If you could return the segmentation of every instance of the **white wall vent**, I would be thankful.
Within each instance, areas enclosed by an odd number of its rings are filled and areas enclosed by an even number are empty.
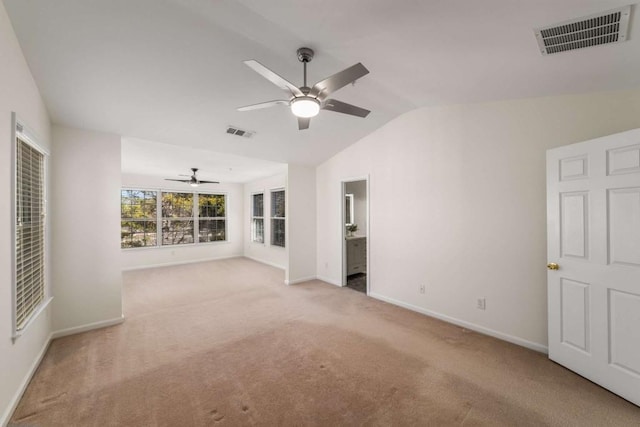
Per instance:
[[[622,42],[627,40],[628,25],[632,6],[628,6],[572,20],[549,26],[533,29],[542,55],[546,55],[605,44]]]
[[[231,125],[230,124],[227,128],[226,133],[247,138],[251,138],[255,133],[254,131],[248,131],[240,129],[235,126]]]

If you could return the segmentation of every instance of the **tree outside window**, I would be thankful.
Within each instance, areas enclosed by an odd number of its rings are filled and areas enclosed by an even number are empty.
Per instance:
[[[191,193],[163,192],[161,201],[162,217],[162,245],[172,245],[189,244],[194,243],[194,227],[193,204],[194,195]]]
[[[121,190],[121,248],[128,248],[152,246],[157,246],[157,191],[130,190]]]

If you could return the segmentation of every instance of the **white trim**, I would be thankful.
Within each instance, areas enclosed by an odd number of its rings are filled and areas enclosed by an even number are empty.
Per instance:
[[[5,411],[0,418],[0,426],[6,426],[18,405],[27,387],[45,355],[52,340],[52,334],[50,334],[44,343],[42,348],[30,367],[28,371]]]
[[[45,311],[45,310],[53,299],[53,297],[47,297],[46,300],[39,304],[34,311],[29,317],[29,318],[23,327],[19,330],[14,330],[12,338],[12,342],[15,343],[18,338],[22,336],[31,324],[38,318],[41,313]]]
[[[259,190],[250,193],[250,206],[249,219],[250,231],[249,241],[251,244],[266,245],[266,226],[265,209],[266,203],[265,190]],[[258,242],[253,240],[253,219],[263,219],[263,242]],[[263,200],[263,213],[262,217],[257,217],[253,215],[254,209],[254,196],[262,194]]]
[[[366,294],[369,295],[370,289],[370,279],[371,275],[370,266],[370,255],[371,251],[370,246],[371,237],[370,228],[370,173],[362,176],[356,177],[345,178],[341,180],[341,200],[340,209],[341,239],[342,271],[341,282],[339,286],[344,287],[347,285],[347,254],[345,217],[344,200],[346,194],[346,184],[352,182],[365,181],[366,185],[366,228],[365,232],[366,242]]]
[[[50,152],[45,148],[41,145],[39,141],[43,141],[37,133],[35,132],[28,126],[25,123],[21,118],[16,112],[12,112],[12,135],[14,143],[16,138],[18,135],[24,140],[33,146],[37,150],[41,152],[45,156],[50,156]],[[22,127],[22,131],[18,132],[17,125],[19,125]]]
[[[288,251],[289,241],[289,226],[288,222],[289,200],[289,195],[288,186],[286,185],[283,187],[269,188],[269,218],[269,248],[279,248]],[[275,192],[285,192],[285,210],[284,217],[273,217],[272,214],[273,207],[272,204],[272,194]],[[273,220],[280,220],[284,221],[285,227],[285,239],[284,246],[276,245],[273,242],[272,236],[273,230],[271,226]],[[265,243],[266,241],[266,235],[265,237]],[[288,175],[287,178],[288,181]]]
[[[283,270],[287,270],[286,269],[285,267],[278,264],[263,260],[251,256],[245,255],[241,255],[244,257],[263,264]]]
[[[442,320],[449,323],[469,329],[482,334],[487,335],[546,354],[548,354],[548,347],[543,345],[485,327],[469,322],[452,317],[433,311],[375,293],[371,292],[369,296],[376,299],[398,306],[432,317]]]
[[[317,276],[316,279],[320,280],[327,283],[338,287],[342,287],[339,281],[334,280],[327,277],[319,276]]]
[[[304,277],[299,279],[291,280],[286,280],[284,281],[285,285],[293,285],[301,283],[306,282],[313,280],[315,280],[318,278],[315,276],[307,276],[309,277]]]
[[[205,258],[195,259],[183,261],[175,261],[164,263],[155,264],[138,266],[123,268],[122,271],[128,271],[141,270],[153,268],[164,267],[178,265],[198,263],[219,260],[241,257],[244,255],[239,254],[237,255],[231,255],[216,257]],[[175,245],[170,247],[176,248]]]
[[[48,271],[50,230],[48,226],[50,221],[48,213],[49,164],[49,151],[40,145],[39,141],[42,141],[36,133],[20,118],[16,112],[11,112],[11,119],[12,124],[11,133],[11,179],[10,183],[11,189],[11,233],[12,239],[11,258],[12,340],[13,344],[19,338],[33,321],[44,309],[52,299]],[[17,206],[17,162],[18,138],[42,154],[43,158],[42,196],[44,221],[43,226],[43,284],[45,301],[41,302],[30,315],[24,326],[18,331],[17,318],[17,271],[16,266],[17,254],[16,249],[17,237],[16,228]]]
[[[75,327],[73,327],[53,332],[52,331],[51,338],[52,339],[60,338],[65,336],[72,335],[89,331],[103,328],[120,324],[125,321],[124,315],[120,316],[122,317],[96,322],[92,323]]]
[[[230,198],[229,191],[217,191],[181,190],[166,190],[160,187],[142,187],[121,186],[120,191],[120,198],[122,198],[122,191],[143,191],[156,192],[156,244],[147,246],[140,247],[122,248],[122,241],[120,251],[153,250],[164,248],[172,248],[190,246],[212,245],[232,243],[232,239],[229,238],[227,207],[228,207]],[[162,211],[161,206],[163,193],[184,193],[193,195],[193,203],[192,216],[188,217],[174,218],[180,220],[193,220],[194,226],[194,242],[190,243],[180,244],[162,245],[162,221],[166,219],[162,217]],[[205,195],[223,195],[225,198],[225,217],[202,217],[205,218],[216,219],[225,221],[225,240],[221,241],[199,242],[199,216],[198,203],[200,194]]]

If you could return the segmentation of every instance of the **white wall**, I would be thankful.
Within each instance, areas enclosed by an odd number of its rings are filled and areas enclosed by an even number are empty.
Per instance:
[[[316,229],[316,173],[315,168],[288,164],[287,189],[287,225],[286,236],[289,261],[287,270],[285,274],[285,283],[293,284],[316,278]]]
[[[288,269],[288,256],[286,248],[270,245],[270,238],[271,228],[270,219],[271,205],[270,190],[286,188],[287,173],[272,176],[260,179],[244,184],[244,206],[243,215],[244,243],[243,247],[245,256],[270,265],[283,269]],[[256,243],[251,241],[251,222],[252,194],[261,192],[264,193],[264,203],[265,243]]]
[[[52,188],[50,204],[53,211],[52,226],[52,250],[54,306],[54,330],[70,332],[91,324],[118,321],[122,316],[121,290],[122,286],[119,239],[120,231],[119,215],[120,185],[120,162],[121,138],[116,135],[81,130],[58,126],[53,127],[53,136],[55,152],[52,158]]]
[[[193,245],[160,246],[156,247],[127,249],[121,250],[122,269],[126,270],[149,267],[219,259],[237,256],[242,256],[243,250],[244,229],[242,220],[243,202],[243,184],[230,184],[222,183],[218,184],[203,185],[195,190],[205,192],[219,192],[227,194],[227,241]],[[185,183],[167,181],[160,177],[129,174],[122,174],[122,188],[163,189],[190,192],[194,189]]]
[[[367,183],[363,180],[357,181],[347,182],[345,186],[345,194],[353,194],[354,202],[354,217],[352,222],[358,226],[358,229],[355,234],[359,236],[366,236],[367,225],[366,212],[366,191]]]
[[[318,275],[336,283],[340,283],[341,255],[340,180],[370,174],[370,283],[373,296],[456,321],[543,350],[547,343],[545,149],[640,127],[640,90],[521,100],[412,111],[394,120],[319,166],[317,170]],[[475,308],[477,297],[486,297],[486,312]],[[419,284],[426,284],[426,294],[419,294]]]
[[[25,60],[2,2],[0,2],[0,122],[0,201],[0,241],[4,243],[0,244],[0,367],[0,425],[4,425],[28,380],[33,369],[46,346],[51,332],[51,305],[35,319],[14,344],[11,339],[13,331],[11,315],[12,311],[12,262],[11,251],[15,238],[10,230],[13,220],[10,201],[14,199],[11,187],[11,174],[13,162],[12,149],[14,143],[11,137],[12,131],[11,112],[16,112],[23,122],[38,135],[40,145],[51,151],[50,124],[48,114]],[[50,282],[50,269],[46,269],[47,287]],[[50,244],[50,232],[46,237]]]

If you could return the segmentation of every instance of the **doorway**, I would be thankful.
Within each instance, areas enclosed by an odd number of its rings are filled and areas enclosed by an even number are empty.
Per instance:
[[[347,180],[343,181],[341,194],[342,200],[342,263],[343,267],[342,286],[368,295],[370,282],[369,273],[369,193],[368,177]]]

